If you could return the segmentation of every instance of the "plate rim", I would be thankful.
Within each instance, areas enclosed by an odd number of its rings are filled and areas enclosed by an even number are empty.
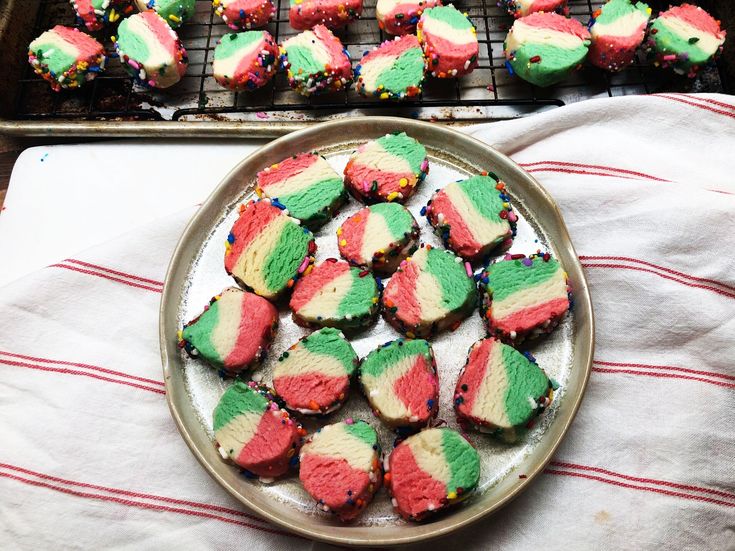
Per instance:
[[[388,546],[405,545],[438,538],[463,528],[498,511],[525,490],[532,481],[543,471],[566,436],[584,398],[591,371],[595,346],[595,324],[593,308],[586,276],[558,205],[544,187],[530,174],[510,158],[472,135],[444,125],[397,117],[370,116],[350,118],[324,122],[283,136],[257,148],[237,163],[220,181],[185,226],[173,251],[167,268],[159,310],[159,342],[167,404],[172,417],[181,436],[192,453],[208,474],[233,497],[252,511],[278,526],[296,535],[327,543],[351,546]],[[359,538],[329,534],[327,529],[312,529],[308,522],[303,526],[296,525],[262,508],[226,481],[209,462],[197,445],[175,402],[180,392],[186,392],[172,383],[170,356],[179,353],[178,347],[173,345],[165,319],[169,308],[179,308],[182,291],[171,283],[189,237],[205,218],[206,207],[215,201],[231,179],[237,176],[241,166],[254,156],[317,133],[329,133],[344,127],[351,127],[365,122],[392,126],[410,134],[413,128],[446,135],[456,140],[474,142],[474,146],[488,150],[513,170],[522,174],[552,211],[558,230],[574,258],[578,285],[574,290],[575,296],[584,295],[585,301],[575,300],[575,312],[583,305],[587,322],[586,340],[588,344],[587,352],[580,362],[583,368],[579,389],[575,395],[565,396],[565,401],[571,401],[566,419],[555,419],[554,424],[563,424],[557,436],[547,435],[541,438],[554,438],[547,451],[533,469],[525,473],[526,477],[491,505],[467,517],[446,525],[437,523],[434,530],[431,524],[423,524],[428,530],[423,533],[405,537]],[[565,266],[566,271],[570,271],[570,266]],[[375,527],[359,526],[366,529]]]

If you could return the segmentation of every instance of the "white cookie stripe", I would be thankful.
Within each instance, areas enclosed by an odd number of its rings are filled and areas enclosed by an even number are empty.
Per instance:
[[[448,314],[449,310],[444,307],[442,299],[443,293],[442,289],[438,281],[427,269],[428,257],[428,249],[422,248],[412,257],[412,261],[415,262],[420,271],[416,282],[415,291],[415,296],[418,303],[421,307],[421,318],[426,323],[430,323],[435,320],[442,319]]]
[[[237,344],[242,314],[242,292],[238,290],[226,290],[217,302],[218,312],[217,323],[211,332],[210,340],[219,355],[223,360],[228,357]]]
[[[273,378],[295,376],[299,376],[311,373],[317,373],[329,377],[347,377],[346,373],[344,363],[337,358],[333,356],[311,352],[306,347],[297,347],[288,351],[288,356],[283,358],[277,363],[273,374]]]
[[[321,289],[303,306],[298,309],[298,315],[304,318],[336,318],[340,305],[351,289],[353,284],[353,275],[351,270],[347,270],[335,278],[327,285]]]
[[[362,64],[361,65],[360,76],[362,77],[365,88],[372,90],[376,89],[379,84],[378,79],[383,73],[394,65],[397,58],[398,57],[386,55],[374,58]]]
[[[315,161],[305,169],[299,173],[279,182],[263,187],[263,191],[270,197],[276,198],[303,191],[322,181],[340,178],[328,162],[321,157],[317,156]]]
[[[381,413],[381,416],[392,421],[402,421],[414,415],[394,392],[395,383],[412,369],[419,355],[412,355],[401,359],[386,368],[376,377],[363,372],[361,378],[370,400]]]
[[[155,66],[174,65],[175,61],[171,52],[162,45],[154,31],[145,19],[137,17],[131,17],[127,19],[127,30],[135,34],[139,39],[145,43],[149,54],[145,60],[137,60],[147,65]]]
[[[424,20],[422,30],[424,33],[434,35],[440,37],[457,45],[477,44],[477,37],[471,25],[464,29],[459,29],[441,20],[431,17],[426,17]]]
[[[443,452],[443,434],[441,430],[428,430],[420,433],[416,436],[406,441],[419,467],[433,478],[443,483],[448,486],[451,480],[452,474]]]
[[[345,427],[343,422],[323,427],[320,431],[314,434],[311,441],[304,445],[301,451],[301,457],[308,455],[314,455],[345,460],[351,467],[361,471],[368,472],[372,469],[376,453],[372,446],[351,434]]]
[[[409,163],[406,159],[394,155],[381,146],[379,142],[374,140],[367,143],[365,147],[357,153],[357,164],[360,166],[368,166],[376,170],[397,173],[412,173],[413,171]]]
[[[522,287],[516,292],[508,296],[501,300],[493,300],[492,305],[493,317],[496,319],[502,319],[509,315],[519,311],[541,305],[558,298],[564,299],[567,298],[567,285],[562,271],[560,269],[555,275],[540,283],[529,287]]]
[[[384,248],[387,244],[394,241],[393,237],[385,219],[382,215],[376,213],[370,212],[368,216],[363,235],[363,242],[361,248],[361,254],[362,258],[368,260],[372,259],[374,253],[380,249]]]
[[[509,52],[515,51],[525,44],[546,44],[565,49],[573,50],[585,45],[585,41],[578,36],[548,28],[529,25],[525,23],[521,19],[514,22],[511,32],[507,35],[505,50]]]
[[[503,357],[502,346],[498,343],[492,347],[485,369],[485,374],[475,397],[470,415],[489,422],[498,427],[505,428],[512,428],[506,409],[504,397],[509,384]]]
[[[622,16],[607,24],[595,22],[591,27],[590,32],[593,37],[628,37],[639,27],[648,21],[648,16],[637,10]]]
[[[289,47],[297,46],[308,50],[311,54],[315,61],[325,67],[331,63],[331,54],[320,39],[311,30],[307,30],[285,41],[283,46],[287,51]]]
[[[479,212],[470,199],[462,190],[460,186],[456,183],[452,183],[444,188],[445,193],[458,211],[462,214],[469,229],[475,241],[479,243],[486,243],[495,241],[499,235],[504,235],[508,229],[508,224],[496,222],[488,219]]]
[[[260,232],[240,255],[231,273],[248,284],[258,294],[270,295],[270,291],[266,283],[263,271],[265,261],[276,247],[284,227],[292,221],[287,216],[277,216],[269,222],[267,226]]]
[[[246,48],[234,51],[232,55],[224,58],[216,57],[213,62],[213,71],[214,75],[229,76],[235,75],[243,59],[255,53],[263,48],[264,39],[251,42]]]

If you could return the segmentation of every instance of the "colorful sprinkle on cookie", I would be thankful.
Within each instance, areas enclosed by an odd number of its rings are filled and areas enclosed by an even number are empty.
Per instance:
[[[216,14],[221,17],[227,26],[234,30],[247,30],[265,26],[272,18],[275,13],[275,6],[272,0],[213,0],[212,3]]]
[[[216,81],[221,85],[232,90],[241,91],[258,89],[268,83],[276,73],[279,53],[278,47],[273,38],[267,31],[249,31],[238,33],[228,33],[221,38],[214,50],[213,69],[213,75]]]

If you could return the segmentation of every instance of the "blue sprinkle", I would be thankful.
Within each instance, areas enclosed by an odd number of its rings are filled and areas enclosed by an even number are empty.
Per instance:
[[[230,233],[229,235],[228,233],[227,241],[231,244],[233,244],[235,242],[235,238],[234,234]]]
[[[508,71],[510,75],[514,75],[514,71],[509,61],[506,60],[505,62],[505,66]]]
[[[425,216],[426,214],[426,206],[425,206],[421,208],[420,213],[421,216]]]

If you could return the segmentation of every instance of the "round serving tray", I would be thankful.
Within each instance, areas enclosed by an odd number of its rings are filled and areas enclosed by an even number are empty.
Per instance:
[[[328,122],[278,138],[243,160],[226,176],[188,224],[174,252],[165,281],[160,311],[160,343],[168,403],[174,420],[191,451],[215,480],[247,507],[284,528],[309,538],[342,545],[383,546],[411,543],[445,535],[492,513],[519,493],[541,472],[567,431],[581,401],[591,366],[594,341],[593,313],[586,280],[557,205],[539,183],[508,158],[475,138],[440,125],[389,117],[369,117]],[[552,404],[520,442],[510,445],[476,432],[468,435],[481,455],[481,477],[478,491],[461,505],[421,524],[402,521],[393,511],[384,488],[359,518],[344,525],[327,513],[319,512],[294,475],[267,485],[244,477],[235,466],[224,462],[213,445],[212,411],[230,381],[221,379],[214,369],[187,357],[177,346],[177,331],[183,323],[197,315],[212,296],[234,283],[223,269],[224,241],[237,215],[237,205],[253,196],[256,172],[301,151],[319,151],[340,172],[359,143],[401,130],[425,144],[430,159],[430,174],[406,205],[420,223],[422,242],[442,246],[419,212],[434,190],[452,181],[486,170],[496,173],[507,185],[513,206],[519,216],[517,237],[510,252],[530,254],[539,249],[552,251],[566,269],[575,295],[573,310],[552,334],[528,345],[541,367],[560,385]],[[439,418],[457,429],[452,403],[452,391],[470,345],[485,334],[477,311],[452,332],[445,332],[432,340],[441,384]],[[364,397],[355,387],[346,406],[323,419],[304,421],[308,430],[349,417],[365,419],[377,428],[384,453],[392,449],[395,436],[374,417]],[[280,328],[268,358],[254,376],[269,384],[273,364],[280,353],[309,331],[294,325],[286,306],[280,305]],[[332,221],[317,232],[317,262],[338,256],[335,232],[343,220],[363,206],[352,199]],[[400,336],[380,318],[379,322],[350,340],[361,358],[380,344]]]

